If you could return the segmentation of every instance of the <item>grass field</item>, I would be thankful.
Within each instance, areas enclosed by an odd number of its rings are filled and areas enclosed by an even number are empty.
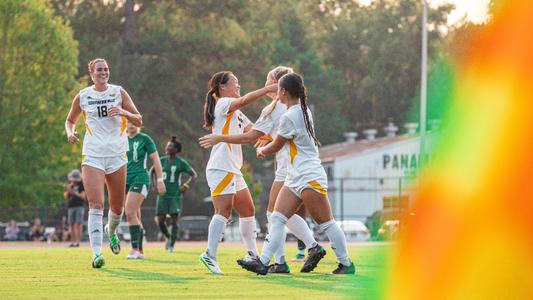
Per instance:
[[[365,299],[374,298],[383,272],[387,254],[390,247],[382,245],[350,245],[351,257],[356,261],[358,275],[354,276],[335,276],[326,274],[336,268],[335,257],[330,247],[325,249],[329,252],[314,272],[307,274],[299,273],[300,263],[290,263],[291,275],[278,275],[260,276],[244,271],[234,261],[244,255],[244,248],[239,245],[221,245],[218,258],[220,266],[225,274],[221,276],[212,275],[197,259],[204,248],[188,244],[178,245],[175,253],[165,253],[162,244],[151,244],[145,251],[146,259],[132,261],[125,258],[129,249],[124,245],[121,255],[115,256],[105,248],[106,266],[100,270],[91,268],[90,251],[88,247],[73,249],[61,247],[27,247],[5,248],[5,243],[0,245],[0,299],[110,299],[165,298],[202,299],[323,299]],[[287,244],[289,258],[295,254],[296,244]]]

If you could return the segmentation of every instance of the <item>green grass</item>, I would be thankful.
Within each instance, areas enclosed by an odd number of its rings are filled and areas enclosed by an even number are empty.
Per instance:
[[[225,275],[219,276],[210,274],[197,258],[204,248],[177,248],[175,253],[168,254],[161,248],[151,248],[145,249],[146,260],[126,260],[127,248],[124,244],[122,253],[115,257],[108,248],[104,250],[106,265],[101,269],[92,269],[89,248],[68,249],[64,248],[46,248],[0,249],[0,299],[90,299],[100,298],[135,299],[139,298],[226,299],[232,298],[255,299],[341,299],[349,298],[362,299],[374,298],[380,279],[389,248],[384,246],[350,247],[351,256],[356,263],[358,275],[354,276],[336,276],[326,275],[336,267],[334,252],[329,248],[325,249],[329,252],[314,272],[305,275],[299,272],[302,263],[289,263],[292,274],[260,276],[244,271],[234,261],[244,255],[244,247],[233,247],[222,244],[219,250],[219,264]],[[289,244],[287,248],[289,257],[295,255],[294,244]]]

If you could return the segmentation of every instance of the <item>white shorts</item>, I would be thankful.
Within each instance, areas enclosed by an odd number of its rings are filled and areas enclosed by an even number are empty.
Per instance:
[[[288,167],[290,163],[290,158],[285,155],[286,154],[281,152],[284,150],[277,152],[276,157],[276,166],[275,177],[274,181],[277,182],[282,182],[286,180],[287,175],[288,171]]]
[[[209,169],[211,170],[206,170],[206,176],[207,180],[211,193],[211,197],[222,195],[233,194],[248,187],[242,176],[237,174],[221,170]]]
[[[118,156],[110,157],[106,157],[82,156],[82,165],[86,165],[102,170],[107,174],[110,174],[115,172],[125,165],[127,164],[127,158],[126,154]]]
[[[301,193],[306,189],[312,189],[323,195],[327,195],[327,177],[323,176],[312,178],[299,178],[295,180],[288,177],[285,181],[284,186],[288,187],[297,197],[301,199]]]

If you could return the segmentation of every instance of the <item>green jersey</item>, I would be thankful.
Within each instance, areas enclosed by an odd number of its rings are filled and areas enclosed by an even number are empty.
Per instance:
[[[188,162],[177,155],[172,161],[168,156],[165,156],[160,159],[162,165],[163,173],[163,177],[166,189],[166,194],[158,197],[165,198],[181,198],[180,183],[180,179],[181,173],[192,173],[192,168]]]
[[[129,150],[127,154],[128,158],[127,171],[127,184],[137,183],[140,179],[140,183],[144,183],[149,184],[148,165],[148,156],[156,151],[156,147],[154,141],[147,134],[139,133],[132,138],[128,137],[129,146]]]

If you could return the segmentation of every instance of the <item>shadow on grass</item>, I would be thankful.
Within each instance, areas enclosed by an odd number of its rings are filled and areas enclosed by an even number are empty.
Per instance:
[[[151,263],[164,264],[165,264],[177,266],[185,266],[198,265],[198,262],[196,261],[186,261],[166,260],[162,260],[156,259],[146,258],[143,260]]]
[[[108,269],[101,269],[98,271],[108,274],[112,276],[130,280],[147,281],[156,281],[177,284],[185,284],[200,279],[200,277],[180,277],[172,275],[162,273],[148,272],[141,271],[136,269],[134,270],[132,269],[121,268],[112,270]]]

